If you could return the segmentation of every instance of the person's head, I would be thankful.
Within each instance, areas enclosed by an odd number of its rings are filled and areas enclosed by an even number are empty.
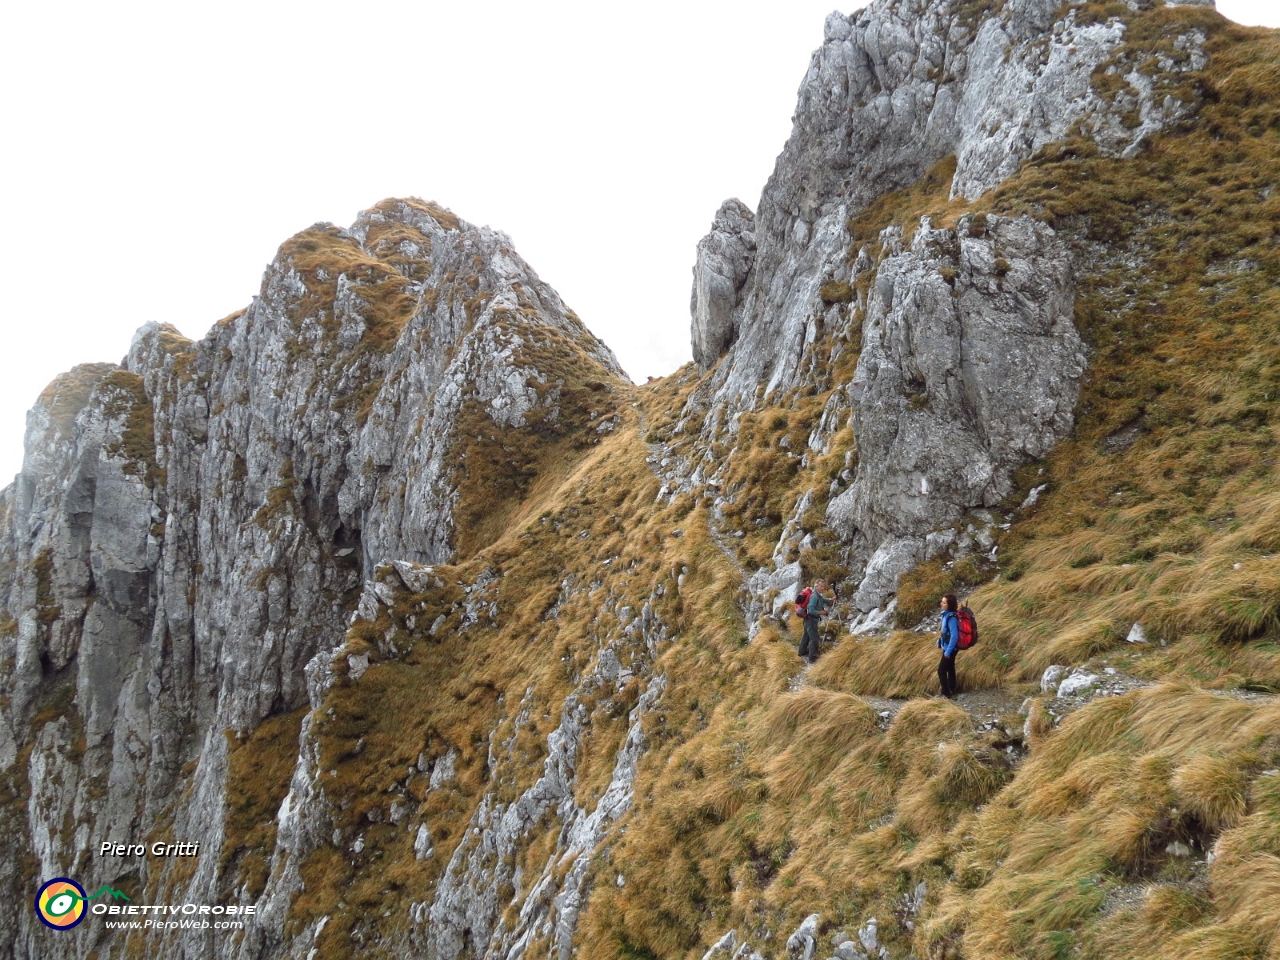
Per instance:
[[[827,581],[824,579],[818,579],[815,584],[815,588],[818,592],[823,593],[827,590]]]
[[[954,612],[958,611],[958,602],[957,597],[953,594],[946,594],[941,598],[940,607],[944,610]]]

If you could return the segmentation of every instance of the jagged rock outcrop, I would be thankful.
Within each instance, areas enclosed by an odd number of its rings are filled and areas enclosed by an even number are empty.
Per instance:
[[[704,371],[714,364],[737,338],[741,320],[742,290],[755,258],[754,213],[737,198],[725,201],[717,212],[710,231],[698,244],[691,298],[692,329],[691,334],[694,359]]]
[[[853,483],[830,503],[826,518],[845,540],[856,542],[870,560],[856,604],[865,612],[879,606],[895,590],[898,577],[925,557],[927,533],[954,524],[966,508],[997,505],[1009,492],[1014,469],[1026,459],[1043,456],[1074,424],[1073,412],[1086,364],[1085,347],[1073,324],[1074,284],[1070,252],[1049,227],[1029,218],[997,218],[964,218],[956,229],[933,229],[926,218],[906,250],[895,227],[881,238],[888,253],[879,264],[869,294],[862,334],[862,349],[852,385],[854,430],[859,443],[859,464]]]
[[[958,0],[885,0],[847,16],[835,13],[827,18],[823,46],[815,53],[800,89],[793,131],[762,195],[756,215],[757,258],[744,287],[740,334],[714,381],[703,388],[710,408],[728,407],[712,421],[713,426],[755,403],[757,385],[764,383],[766,396],[795,387],[802,373],[802,359],[829,307],[819,295],[824,283],[847,281],[850,269],[848,219],[879,196],[912,183],[946,156],[957,157],[951,196],[975,199],[1001,182],[1044,145],[1065,138],[1075,127],[1117,156],[1140,148],[1146,138],[1185,116],[1188,108],[1133,63],[1113,60],[1125,39],[1121,21],[1092,22],[1078,18],[1074,2],[1065,9],[1057,0],[1011,0],[989,17]],[[1172,39],[1174,53],[1161,55],[1165,79],[1204,65],[1203,36],[1194,31]],[[1120,78],[1121,93],[1111,100],[1099,95],[1090,82],[1096,68]]]
[[[630,809],[637,765],[646,743],[641,723],[666,689],[663,675],[652,676],[628,717],[628,730],[616,757],[609,783],[592,811],[574,801],[575,769],[591,715],[584,700],[606,696],[619,686],[623,657],[637,670],[653,662],[662,644],[672,638],[670,630],[653,611],[653,595],[636,616],[626,618],[619,631],[604,639],[604,649],[563,705],[558,726],[547,736],[548,752],[539,778],[514,801],[505,803],[488,793],[473,816],[466,838],[455,849],[431,902],[412,907],[413,941],[430,960],[457,960],[468,955],[468,944],[473,955],[522,957],[533,942],[549,942],[559,960],[570,959],[579,915],[589,893],[587,873],[596,852],[612,827]],[[558,840],[537,877],[520,877],[515,870],[516,853],[537,835],[551,829],[553,824]],[[512,750],[518,727],[507,742],[491,745],[489,768],[495,779],[518,773]],[[513,889],[512,903],[518,905],[513,922],[502,918],[507,905],[496,896],[501,889]],[[517,715],[527,724],[527,710]]]
[[[417,201],[387,201],[361,215],[350,231],[319,224],[284,243],[251,307],[221,322],[198,344],[154,323],[138,331],[124,364],[80,367],[51,384],[28,419],[27,457],[15,487],[6,492],[0,590],[10,650],[1,667],[0,767],[12,769],[40,711],[56,700],[63,719],[43,726],[20,775],[32,785],[28,828],[6,835],[4,861],[16,862],[30,849],[35,873],[106,883],[119,866],[93,857],[91,840],[141,840],[161,825],[216,852],[223,841],[228,730],[239,733],[308,702],[308,663],[342,641],[353,592],[384,558],[434,563],[449,558],[459,537],[480,537],[467,513],[466,484],[511,484],[530,474],[539,446],[588,421],[590,407],[622,373],[615,360],[494,230],[470,226],[439,207]],[[218,857],[204,857],[189,880],[171,879],[194,897],[237,896],[219,889]],[[467,463],[465,444],[488,440],[486,432],[507,438],[488,462]],[[35,920],[24,913],[0,934],[14,943]],[[187,801],[173,807],[179,783]]]
[[[887,193],[915,182],[947,157],[954,157],[950,197],[974,200],[996,187],[1045,145],[1073,137],[1089,138],[1104,155],[1132,156],[1156,133],[1187,117],[1193,108],[1173,94],[1180,76],[1205,66],[1204,34],[1189,27],[1152,50],[1126,47],[1126,24],[1118,17],[1102,20],[1051,0],[1013,0],[992,13],[952,0],[898,0],[873,4],[849,16],[833,13],[800,90],[793,132],[762,195],[754,226],[757,253],[737,303],[735,337],[714,374],[697,387],[686,408],[686,421],[702,424],[703,450],[686,471],[690,477],[717,477],[724,465],[712,461],[711,443],[732,437],[737,416],[771,396],[801,387],[837,389],[810,444],[818,452],[846,421],[853,425],[859,452],[859,480],[833,503],[827,517],[849,546],[867,581],[855,604],[865,612],[882,605],[904,572],[933,552],[922,538],[1008,493],[1013,468],[1026,457],[1041,456],[1068,431],[1085,357],[1072,323],[1071,261],[1065,247],[1029,225],[1001,224],[1016,255],[985,247],[985,275],[974,275],[972,261],[986,241],[922,229],[907,256],[937,260],[934,269],[909,268],[895,254],[875,262],[849,236],[849,219]],[[933,316],[945,300],[961,301],[969,332],[934,339]],[[865,351],[852,383],[826,383],[846,340]],[[891,335],[880,328],[894,304],[906,327]],[[879,368],[900,370],[901,384],[888,392]],[[955,368],[954,387],[938,392],[943,367]],[[1001,370],[976,371],[1007,351]],[[780,539],[775,571],[790,562]],[[870,377],[881,386],[859,401]],[[869,293],[854,289],[860,276]],[[710,355],[696,355],[705,370]]]

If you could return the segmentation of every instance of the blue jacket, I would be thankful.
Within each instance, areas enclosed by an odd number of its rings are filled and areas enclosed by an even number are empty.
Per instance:
[[[942,611],[942,631],[937,643],[938,647],[942,649],[944,657],[953,657],[957,652],[960,638],[957,612],[949,611]]]

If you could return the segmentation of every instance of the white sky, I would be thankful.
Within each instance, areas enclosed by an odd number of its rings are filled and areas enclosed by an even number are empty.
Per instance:
[[[214,321],[248,304],[280,242],[321,219],[347,226],[362,209],[386,197],[413,195],[436,200],[467,220],[507,231],[524,258],[612,348],[633,378],[667,374],[690,358],[688,301],[694,249],[723,199],[737,195],[753,208],[789,131],[796,91],[836,0],[655,0],[642,4],[366,0],[359,5],[321,0],[224,0],[216,4],[72,1],[61,3],[11,3],[0,14],[0,215],[8,226],[0,238],[0,334],[8,359],[0,386],[0,486],[20,468],[25,411],[53,376],[79,362],[121,359],[136,328],[152,320],[172,323],[190,337],[201,338]],[[1239,22],[1280,26],[1275,0],[1218,0],[1219,10]]]

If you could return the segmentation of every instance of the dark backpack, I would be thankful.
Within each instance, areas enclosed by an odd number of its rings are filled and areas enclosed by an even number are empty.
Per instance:
[[[795,616],[801,619],[805,619],[808,617],[807,610],[807,605],[812,593],[812,588],[806,587],[797,595],[795,603]]]
[[[967,606],[962,606],[958,612],[958,626],[959,638],[958,649],[967,650],[978,643],[978,628],[974,614]]]

